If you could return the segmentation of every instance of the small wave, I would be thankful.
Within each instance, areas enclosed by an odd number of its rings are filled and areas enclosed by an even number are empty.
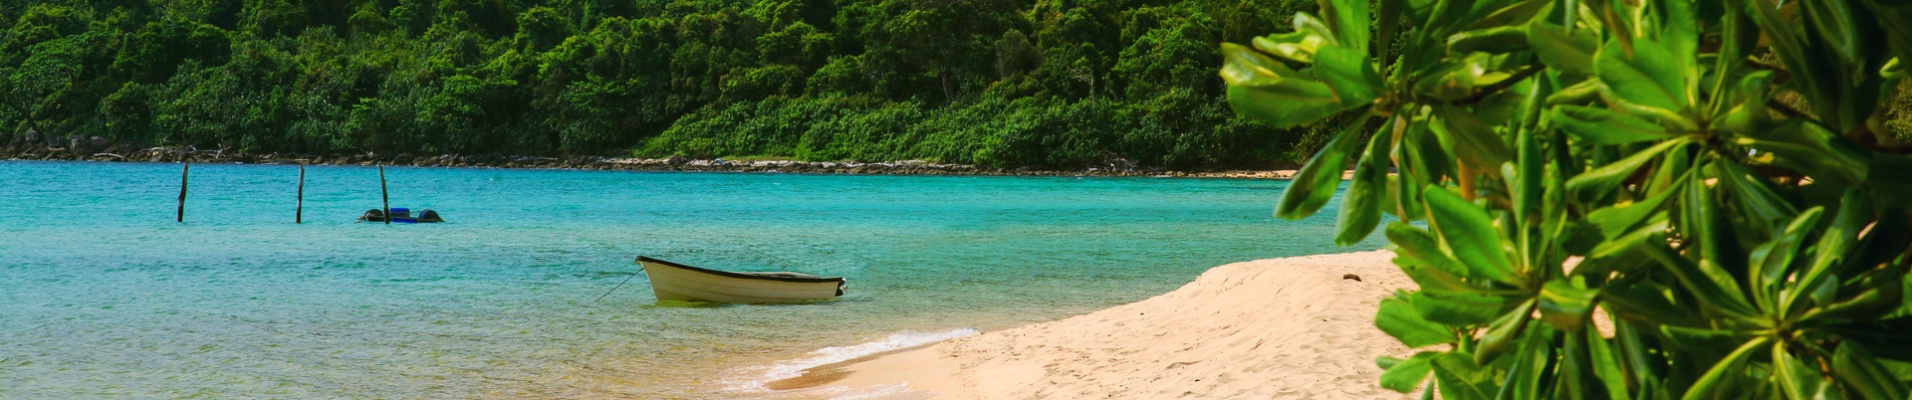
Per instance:
[[[880,353],[926,345],[943,341],[980,334],[978,330],[971,328],[957,328],[947,330],[930,332],[904,331],[891,334],[881,339],[856,345],[823,348],[812,351],[804,358],[782,361],[766,366],[747,369],[743,375],[748,377],[745,382],[739,382],[733,389],[748,392],[767,392],[771,390],[764,385],[773,381],[799,377],[807,370],[818,367],[851,360]]]

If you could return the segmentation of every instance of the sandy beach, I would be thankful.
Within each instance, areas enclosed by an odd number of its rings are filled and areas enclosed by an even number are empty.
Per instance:
[[[1392,252],[1376,251],[1253,261],[1217,266],[1182,288],[1154,298],[1065,319],[1007,329],[810,369],[802,376],[768,384],[790,398],[973,399],[1107,399],[1218,398],[1359,399],[1411,397],[1378,387],[1377,355],[1408,356],[1412,351],[1373,327],[1373,317],[1381,297],[1412,284],[1390,262]]]

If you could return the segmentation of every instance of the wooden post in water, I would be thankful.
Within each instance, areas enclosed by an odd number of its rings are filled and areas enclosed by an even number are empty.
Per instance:
[[[382,164],[378,167],[380,178],[382,202],[383,206],[384,220],[385,224],[390,225],[392,218],[389,203],[389,195],[386,186],[386,179]]]
[[[188,163],[182,163],[181,187],[178,199],[178,207],[176,215],[176,222],[183,222],[183,215],[185,202],[187,195],[188,172],[190,164]]]
[[[302,163],[299,168],[299,174],[297,194],[297,202],[295,208],[295,224],[302,224],[303,183],[305,175],[305,167]]]

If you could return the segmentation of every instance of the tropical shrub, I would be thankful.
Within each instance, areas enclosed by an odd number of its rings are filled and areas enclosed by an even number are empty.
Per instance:
[[[1886,0],[1545,1],[1322,0],[1319,14],[1297,13],[1294,32],[1255,38],[1250,45],[1223,44],[1228,98],[1237,111],[1281,128],[1344,114],[1360,115],[1310,160],[1280,199],[1276,215],[1294,219],[1314,214],[1334,195],[1346,166],[1355,170],[1339,209],[1337,243],[1353,243],[1381,228],[1396,254],[1395,263],[1420,289],[1398,292],[1381,302],[1375,325],[1419,352],[1408,359],[1382,358],[1381,386],[1405,392],[1421,387],[1444,398],[1905,398],[1912,373],[1912,309],[1905,301],[1908,242],[1912,240],[1912,157],[1885,125],[1887,102],[1912,55],[1912,7]]]

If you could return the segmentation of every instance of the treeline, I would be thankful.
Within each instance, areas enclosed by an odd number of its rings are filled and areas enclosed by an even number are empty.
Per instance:
[[[0,0],[0,62],[0,143],[18,140],[30,129],[46,136],[98,136],[124,142],[261,152],[341,152],[732,157],[748,156],[867,161],[911,159],[996,166],[1073,167],[1119,162],[1184,169],[1248,166],[1300,160],[1322,141],[1312,128],[1280,130],[1234,115],[1222,99],[1217,44],[1284,30],[1293,11],[1312,9],[1314,1],[1192,0],[336,0]]]

